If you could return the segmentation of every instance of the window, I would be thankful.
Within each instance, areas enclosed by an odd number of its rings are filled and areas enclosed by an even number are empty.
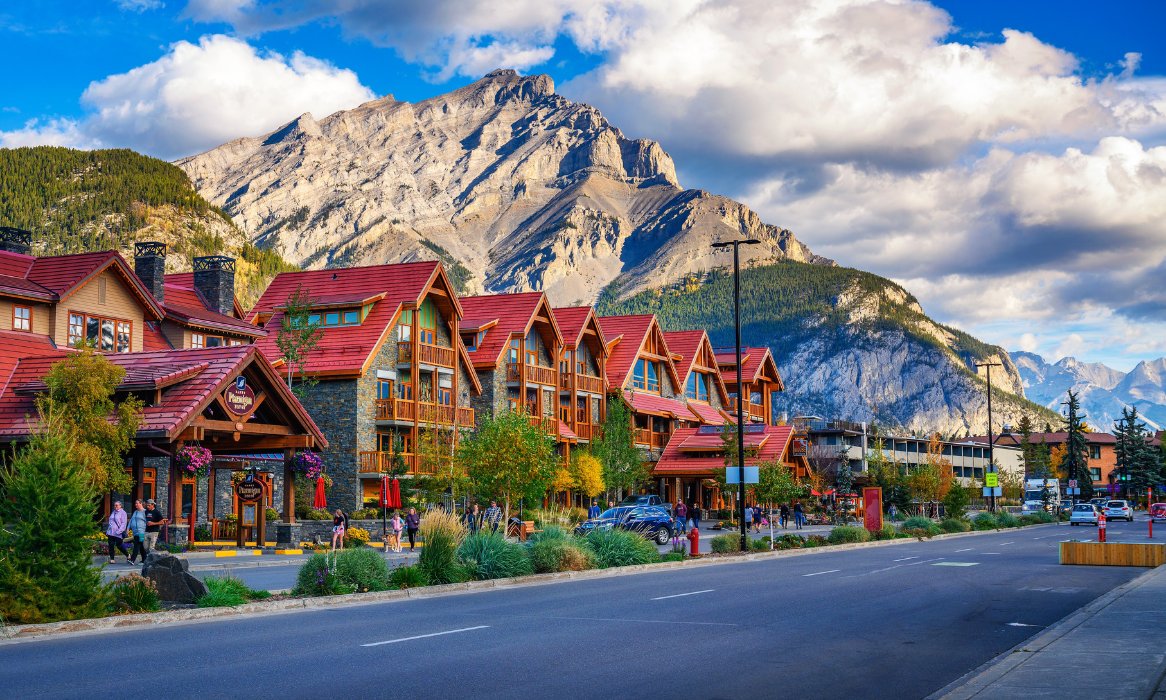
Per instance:
[[[1100,445],[1089,445],[1089,459],[1100,459],[1101,456],[1100,451]]]
[[[564,350],[559,365],[559,372],[564,375],[570,374],[573,361],[574,351],[570,350]]]
[[[686,392],[688,398],[694,400],[706,402],[709,400],[709,377],[702,373],[693,371],[689,376]]]
[[[438,394],[438,404],[445,406],[449,406],[452,405],[452,393],[451,388],[439,387]]]
[[[633,379],[633,387],[655,393],[660,393],[659,362],[642,359],[636,361],[634,368]]]
[[[394,433],[376,433],[377,443],[377,450],[380,452],[393,452]]]
[[[405,378],[398,385],[398,398],[405,400],[412,400],[413,394],[411,378]]]
[[[431,345],[435,343],[435,336],[437,321],[437,312],[436,307],[432,301],[426,298],[420,307],[419,312],[419,337],[420,341]]]
[[[1101,472],[1100,468],[1090,468],[1089,471],[1091,481],[1097,482],[1101,481]]]
[[[205,347],[205,338],[203,334],[197,333],[191,333],[191,348],[200,349]]]
[[[360,312],[356,310],[345,310],[342,315],[342,323],[345,325],[358,325],[360,322]]]
[[[541,339],[537,332],[533,330],[526,336],[525,355],[525,361],[527,365],[536,366],[540,365],[539,359],[540,355],[539,348],[540,350]]]
[[[152,468],[143,468],[142,472],[141,495],[143,501],[156,498],[156,471]]]
[[[104,318],[77,313],[69,313],[69,345],[75,345],[83,340],[91,344],[96,348],[105,352],[113,352],[126,353],[131,351],[130,340],[132,333],[132,323],[128,321]]]
[[[512,339],[510,342],[507,361],[512,364],[517,364],[519,361],[519,339]]]
[[[332,311],[324,313],[324,326],[336,326],[340,325],[340,320],[341,316],[339,311]]]
[[[589,371],[589,368],[594,367],[596,363],[588,346],[582,345],[576,353],[576,370],[578,374],[592,376],[592,372]]]
[[[408,342],[411,340],[412,310],[406,310],[401,313],[398,329],[399,341],[402,342]]]
[[[377,380],[377,399],[388,399],[393,397],[393,382],[389,380]]]
[[[26,306],[13,305],[13,312],[12,329],[18,331],[31,331],[31,308]]]
[[[479,334],[475,333],[461,333],[461,339],[468,352],[475,352],[477,348],[478,342]]]

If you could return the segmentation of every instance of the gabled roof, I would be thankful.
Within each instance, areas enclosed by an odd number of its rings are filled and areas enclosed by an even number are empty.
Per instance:
[[[165,276],[163,308],[167,318],[182,325],[254,338],[265,336],[266,331],[239,318],[225,315],[214,310],[200,292],[194,287],[193,273],[178,273]]]
[[[173,349],[173,346],[162,332],[160,327],[157,322],[147,321],[143,325],[143,351],[156,351]]]
[[[549,321],[554,337],[558,343],[562,343],[563,337],[555,316],[543,292],[526,292],[511,294],[503,294],[463,297],[461,303],[466,317],[472,320],[472,328],[479,329],[493,322],[475,351],[469,354],[476,368],[485,369],[497,366],[511,338],[517,336],[525,336],[531,329],[539,312],[544,311]]]
[[[199,349],[103,355],[107,360],[127,369],[124,389],[161,388],[161,403],[144,407],[138,439],[157,437],[173,440],[250,364],[264,377],[268,390],[277,393],[290,410],[302,431],[312,435],[319,446],[327,446],[326,439],[307,412],[286,386],[280,377],[253,344]],[[36,415],[35,394],[28,391],[15,391],[14,387],[35,388],[52,366],[73,350],[57,350],[50,355],[28,356],[19,359],[6,389],[0,396],[0,438],[21,439],[30,433],[28,419]]]
[[[711,369],[720,398],[725,403],[728,399],[728,393],[716,362],[715,355],[707,334],[704,330],[688,330],[686,331],[670,331],[664,334],[668,347],[674,356],[679,354],[680,360],[676,362],[677,372],[680,379],[679,391],[686,391],[689,377],[695,364],[695,360],[703,351],[712,364],[707,366]],[[717,412],[710,408],[713,415]]]
[[[8,386],[14,370],[20,359],[25,357],[50,356],[58,358],[63,356],[63,351],[58,349],[48,335],[24,332],[0,330],[0,393],[4,392]]]
[[[723,452],[723,440],[719,430],[711,426],[701,426],[696,428],[679,428],[674,431],[659,460],[653,469],[653,473],[686,474],[701,476],[712,476],[725,468],[725,458]],[[745,463],[750,466],[763,462],[783,460],[791,441],[793,429],[789,426],[758,426],[753,430],[746,429],[745,436],[746,446],[758,448],[756,456],[747,458]]]
[[[606,348],[607,342],[593,308],[589,306],[581,306],[577,307],[560,307],[553,310],[564,338],[564,345],[568,347],[577,347],[589,325],[593,324],[599,343]]]
[[[694,401],[687,402],[687,407],[696,417],[701,423],[713,425],[722,425],[727,422],[725,414],[708,404]]]
[[[163,317],[162,309],[121,255],[115,251],[110,251],[43,257],[39,258],[0,250],[0,292],[14,296],[51,302],[63,302],[87,282],[107,270],[113,270],[139,300],[146,311],[145,316],[159,319]]]
[[[169,273],[164,276],[164,285],[173,285],[179,287],[186,289],[195,290],[194,279],[194,272],[186,272],[184,273]],[[244,319],[246,315],[241,305],[237,296],[233,295],[233,316],[238,319]],[[169,300],[169,286],[166,286],[165,291],[166,299]],[[208,309],[210,305],[206,305]]]
[[[390,265],[280,273],[276,276],[247,316],[249,321],[268,316],[265,326],[270,332],[256,343],[270,359],[282,359],[282,353],[276,345],[277,329],[282,325],[284,311],[279,308],[300,288],[311,297],[335,298],[340,295],[364,299],[384,293],[359,326],[324,327],[317,347],[308,357],[305,373],[325,376],[363,374],[385,341],[401,311],[406,308],[417,308],[435,285],[452,291],[442,265],[434,260]],[[442,298],[459,317],[463,314],[455,294],[450,293]]]
[[[779,391],[784,391],[784,384],[771,351],[768,347],[742,347],[742,378],[745,383],[752,383],[764,377],[776,383]],[[736,365],[735,348],[715,348],[716,358],[721,371],[722,378],[727,383],[736,383]]]
[[[668,345],[654,315],[650,314],[598,317],[599,324],[609,344],[609,354],[606,367],[608,381],[612,389],[624,389],[635,362],[648,339],[652,333],[660,333],[662,343],[667,351]],[[665,351],[667,369],[677,390],[683,390],[674,362]]]
[[[632,391],[628,391],[623,393],[626,401],[636,413],[655,415],[667,418],[674,418],[687,421],[694,419],[694,414],[689,410],[684,402],[674,399],[666,398],[656,394]]]

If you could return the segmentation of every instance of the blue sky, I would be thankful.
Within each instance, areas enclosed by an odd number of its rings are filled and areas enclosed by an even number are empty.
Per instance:
[[[1166,355],[1166,297],[1160,281],[1166,269],[1166,101],[1166,4],[1158,2],[967,2],[780,2],[516,0],[501,5],[445,0],[418,3],[389,0],[93,0],[81,14],[75,1],[33,1],[0,9],[0,38],[14,66],[0,81],[0,145],[55,143],[81,147],[124,146],[169,159],[202,150],[235,137],[263,133],[307,110],[319,116],[383,94],[414,102],[467,83],[496,67],[549,73],[564,96],[593,103],[630,136],[658,139],[674,157],[683,183],[740,198],[771,222],[792,229],[815,251],[902,282],[932,316],[1012,349],[1034,350],[1054,359],[1065,353],[1128,370],[1136,361]]]

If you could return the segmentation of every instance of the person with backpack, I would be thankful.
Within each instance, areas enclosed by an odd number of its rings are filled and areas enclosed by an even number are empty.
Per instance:
[[[799,500],[794,502],[793,512],[796,529],[801,530],[805,522],[805,516],[803,507]]]
[[[787,529],[790,512],[789,504],[782,503],[779,510],[780,524],[783,529]]]

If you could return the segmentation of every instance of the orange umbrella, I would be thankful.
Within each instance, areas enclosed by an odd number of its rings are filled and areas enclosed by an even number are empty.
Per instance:
[[[323,509],[327,507],[325,489],[325,484],[323,476],[317,477],[317,479],[313,502],[313,508],[318,509]]]

